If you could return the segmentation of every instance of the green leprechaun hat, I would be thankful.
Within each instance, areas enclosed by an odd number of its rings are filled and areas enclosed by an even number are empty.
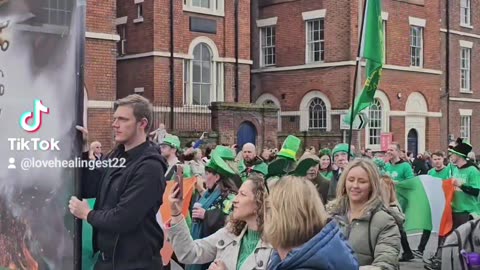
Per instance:
[[[268,165],[268,171],[267,178],[274,176],[282,176],[293,172],[296,166],[295,162],[297,153],[300,147],[301,140],[295,136],[289,135],[284,142],[282,148],[277,155],[277,158]]]
[[[319,155],[320,159],[321,157],[326,155],[330,157],[331,157],[332,153],[332,151],[328,148],[324,148],[319,151]]]
[[[277,156],[283,157],[286,158],[291,159],[296,162],[296,156],[301,144],[301,140],[299,138],[292,135],[289,135],[285,140],[280,151],[278,152]]]
[[[225,177],[233,177],[236,175],[234,171],[222,158],[218,152],[213,151],[211,157],[210,161],[205,167],[206,171],[211,171]]]
[[[306,176],[309,169],[314,166],[318,165],[320,162],[320,158],[317,156],[309,152],[305,152],[299,160],[296,167],[294,171],[289,174],[291,174],[295,176],[304,177]]]
[[[234,150],[228,147],[220,145],[219,145],[215,147],[215,148],[212,152],[212,154],[215,153],[219,156],[224,160],[235,160],[236,156]]]
[[[335,155],[342,152],[348,154],[349,154],[348,147],[349,148],[348,144],[344,143],[340,143],[342,144],[337,144],[334,148],[332,152],[332,156],[335,157]],[[353,157],[353,155],[354,154],[350,153],[350,156]],[[352,150],[351,148],[350,151]]]
[[[167,134],[163,141],[160,145],[167,145],[178,150],[180,150],[180,142],[179,137],[174,135],[168,134]]]
[[[456,142],[457,144],[453,148],[448,150],[449,152],[457,155],[466,159],[468,155],[472,150],[473,146],[466,142],[465,141],[464,143],[462,138],[457,138]]]

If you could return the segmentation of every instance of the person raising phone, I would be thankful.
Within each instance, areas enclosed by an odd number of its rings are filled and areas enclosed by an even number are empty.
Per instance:
[[[201,239],[211,235],[224,227],[225,223],[227,217],[233,209],[233,201],[237,192],[237,188],[235,184],[231,179],[235,174],[234,170],[224,161],[220,155],[220,151],[214,150],[210,161],[206,166],[206,179],[205,183],[207,189],[200,198],[194,205],[191,215],[193,219],[192,230],[191,235],[194,240]],[[208,269],[208,264],[203,265],[189,265],[186,269]],[[178,212],[172,212],[173,218],[179,216]],[[179,261],[181,258],[178,253]]]

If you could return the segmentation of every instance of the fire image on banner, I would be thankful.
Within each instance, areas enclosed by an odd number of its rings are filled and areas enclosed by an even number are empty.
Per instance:
[[[53,159],[70,160],[80,155],[80,137],[74,126],[82,122],[83,114],[83,64],[85,9],[84,0],[64,0],[60,1],[38,0],[0,0],[0,123],[1,127],[0,140],[0,269],[49,270],[57,269],[68,270],[80,269],[81,253],[78,239],[81,231],[81,223],[73,218],[68,209],[68,199],[78,191],[78,168],[32,168],[25,171],[19,162],[29,157],[41,160]],[[58,141],[57,149],[48,149],[44,143],[42,150],[27,149],[19,150],[16,144],[8,143],[16,139],[28,141]]]

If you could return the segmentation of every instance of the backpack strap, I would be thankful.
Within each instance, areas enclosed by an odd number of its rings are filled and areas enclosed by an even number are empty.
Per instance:
[[[459,260],[461,267],[462,270],[466,270],[465,268],[465,264],[463,256],[461,253],[461,252],[463,245],[460,233],[459,234],[458,230],[454,230],[453,232],[454,232],[457,238],[458,246],[458,254]]]

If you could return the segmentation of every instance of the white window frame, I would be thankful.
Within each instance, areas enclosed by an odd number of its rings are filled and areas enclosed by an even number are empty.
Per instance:
[[[382,16],[382,25],[383,31],[384,47],[383,45],[384,53],[384,64],[388,63],[387,62],[387,25],[389,14],[388,12],[383,12],[383,10],[381,14]]]
[[[193,104],[193,58],[194,60],[193,50],[202,43],[210,49],[211,57],[211,79],[210,98],[210,102],[224,101],[224,91],[225,87],[224,72],[224,63],[219,60],[218,51],[213,41],[205,37],[198,37],[190,43],[189,53],[189,57],[183,60],[183,73],[182,78],[183,82],[182,86],[183,90],[183,100],[184,106],[205,107],[209,105],[203,105]]]
[[[260,40],[259,44],[260,54],[260,59],[259,59],[261,68],[262,67],[266,67],[275,66],[277,61],[276,56],[276,38],[277,34],[276,29],[276,25],[267,25],[259,28],[259,34]],[[273,40],[273,45],[265,46],[264,47],[265,33],[268,28],[274,29],[275,33]],[[274,55],[273,53],[274,59],[273,63],[265,63],[265,57],[264,50],[269,48],[273,48],[275,51]]]
[[[388,98],[384,91],[377,89],[374,98],[379,101],[380,105],[381,105],[382,111],[381,117],[382,117],[381,129],[381,133],[386,133],[390,132],[390,103]],[[373,145],[369,144],[370,132],[370,130],[368,126],[365,129],[365,147],[368,148],[372,149],[374,151],[381,151],[381,144],[375,145]],[[367,112],[368,114],[368,110],[367,108]]]
[[[321,63],[325,61],[325,22],[324,18],[317,18],[315,19],[307,20],[305,21],[306,45],[305,49],[306,55],[305,54],[306,59],[306,63]],[[323,38],[318,40],[309,40],[309,37],[313,36],[313,34],[311,35],[310,33],[312,29],[313,25],[312,24],[317,21],[318,21],[320,27],[319,31],[324,31]],[[310,45],[315,43],[319,43],[320,45],[320,52],[319,50],[320,55],[319,60],[315,61],[313,56],[313,52],[311,51],[311,47]],[[321,28],[323,25],[323,29]]]
[[[323,131],[327,129],[328,110],[327,106],[324,100],[319,97],[314,97],[309,101],[308,108],[308,130],[311,131]],[[322,124],[318,127],[312,127],[311,123],[312,121],[312,119],[310,113],[310,108],[314,100],[320,100],[323,104],[325,116],[325,118],[323,119],[320,118],[320,120],[324,120],[325,123],[325,125],[322,125]]]
[[[143,4],[144,0],[134,0],[136,11],[136,17],[133,21],[133,23],[139,23],[144,22],[144,19],[143,14],[144,16]]]
[[[372,120],[379,120],[377,119],[372,119],[371,114],[372,113],[371,106],[374,104],[372,103],[368,109],[368,125],[366,129],[367,131],[367,137],[368,145],[380,147],[381,143],[381,134],[383,131],[384,119],[383,108],[382,103],[380,99],[377,98],[373,100],[377,103],[380,109],[378,113],[378,111],[376,111],[378,117],[380,121],[380,126],[378,127],[371,127]],[[379,130],[378,143],[371,143],[370,140],[372,136],[372,129]]]
[[[460,62],[460,92],[465,93],[472,93],[472,89],[471,80],[472,76],[471,67],[472,53],[472,49],[471,47],[467,47],[461,46],[460,53],[460,58],[459,56]],[[465,83],[464,85],[463,75],[464,71],[466,74],[465,79]],[[464,60],[464,53],[466,54],[466,58]],[[465,67],[464,65],[465,62]]]
[[[72,15],[72,10],[64,9],[60,9],[56,4],[54,9],[51,4],[50,0],[48,2],[48,6],[42,6],[42,10],[43,8],[47,13],[48,14],[47,19],[47,25],[53,25],[68,26],[70,23],[70,19]],[[52,22],[52,17],[53,15],[57,16],[62,15],[64,16],[63,20],[65,21],[61,24],[57,23],[59,22],[53,23]],[[57,4],[60,2],[64,2],[64,7],[66,7],[68,2],[70,1],[66,0],[59,0],[57,1],[51,1],[56,3]]]
[[[471,142],[471,130],[472,126],[471,123],[472,114],[472,110],[470,110],[460,109],[460,133],[460,137],[464,138],[465,139],[469,142]]]
[[[460,26],[469,28],[473,28],[472,25],[472,17],[471,0],[460,0]]]
[[[309,92],[303,97],[299,107],[300,115],[300,131],[309,131],[309,123],[310,119],[309,114],[309,106],[312,99],[317,97],[322,99],[325,104],[327,110],[326,119],[326,129],[323,130],[327,132],[332,130],[331,115],[332,112],[331,107],[331,103],[329,98],[323,93],[315,90]]]
[[[424,27],[423,27],[416,25],[411,25],[410,28],[410,66],[414,68],[423,68],[424,64]],[[419,65],[412,65],[415,63],[412,63],[412,57],[414,57],[412,54],[412,46],[413,48],[412,40],[412,36],[413,28],[416,28],[420,30],[420,39],[419,56]]]
[[[324,44],[323,45],[324,56],[323,58],[320,56],[321,59],[318,61],[312,61],[311,56],[310,58],[309,41],[309,23],[316,20],[323,20],[323,30],[325,33],[325,23],[326,9],[322,9],[320,10],[316,10],[304,12],[302,13],[302,17],[305,22],[305,63],[320,63],[324,62],[325,52],[325,34],[323,40],[319,40],[319,42]]]
[[[224,10],[225,0],[210,0],[210,5],[209,3],[210,8],[206,8],[202,7],[194,6],[193,3],[194,0],[183,0],[183,10],[186,11],[196,13],[204,14],[223,17],[225,16]]]

